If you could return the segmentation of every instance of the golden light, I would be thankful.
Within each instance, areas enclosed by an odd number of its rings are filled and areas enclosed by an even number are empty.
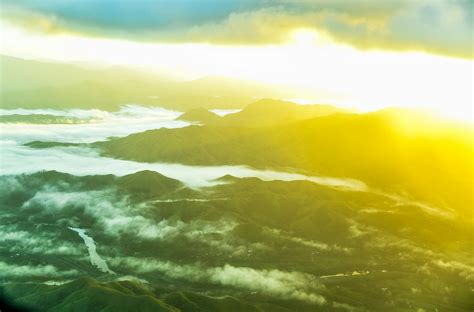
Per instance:
[[[313,46],[318,36],[316,32],[310,30],[304,29],[297,29],[299,30],[295,30],[292,34],[292,41],[297,45],[303,47]]]
[[[183,79],[193,79],[205,76],[223,76],[305,89],[305,94],[299,102],[323,102],[368,111],[390,106],[418,107],[431,109],[449,117],[464,120],[472,120],[472,61],[411,52],[363,51],[332,41],[322,34],[305,29],[297,29],[287,44],[255,46],[230,46],[226,45],[145,43],[122,40],[91,38],[75,35],[45,35],[35,34],[9,24],[1,22],[2,43],[0,53],[33,59],[47,59],[59,61],[88,63],[102,65],[123,65],[166,74]]]

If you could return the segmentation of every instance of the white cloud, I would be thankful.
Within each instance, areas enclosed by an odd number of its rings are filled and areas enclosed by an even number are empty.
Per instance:
[[[265,295],[287,299],[295,299],[321,305],[326,302],[324,298],[316,292],[319,286],[314,276],[305,273],[280,271],[275,269],[261,270],[245,267],[236,267],[228,264],[221,267],[212,267],[208,268],[197,265],[178,265],[171,262],[152,259],[143,259],[129,257],[125,258],[117,258],[112,260],[113,265],[118,266],[126,266],[140,273],[159,272],[173,278],[180,279],[184,279],[196,282],[205,282],[259,292]]]
[[[58,270],[55,266],[49,265],[39,265],[35,266],[25,265],[20,265],[10,264],[0,261],[0,277],[23,277],[32,276],[43,277],[45,276],[50,277],[71,276],[78,275],[78,271],[71,269],[72,270],[62,271]]]
[[[9,252],[19,254],[53,255],[66,255],[70,256],[72,255],[76,256],[81,254],[74,244],[66,241],[62,241],[58,242],[58,238],[54,235],[46,232],[38,232],[38,233],[21,230],[15,230],[15,226],[8,226],[0,225],[0,241],[3,245],[10,244]]]
[[[38,172],[44,170],[54,170],[79,176],[90,175],[111,174],[122,176],[144,170],[149,170],[158,172],[168,177],[179,180],[190,187],[196,188],[212,186],[221,183],[215,180],[227,174],[242,178],[251,177],[256,177],[266,181],[278,180],[283,181],[308,181],[319,184],[351,191],[366,191],[367,187],[363,182],[352,179],[309,176],[301,174],[264,170],[253,169],[245,166],[192,166],[179,164],[161,163],[146,163],[102,157],[96,150],[79,147],[60,147],[44,149],[35,149],[19,145],[12,141],[3,141],[0,168],[0,175],[9,175]]]
[[[126,105],[116,112],[108,112],[95,109],[86,110],[82,109],[56,110],[50,109],[0,109],[0,115],[8,115],[19,114],[23,115],[38,114],[45,114],[55,116],[63,116],[90,121],[88,123],[72,124],[0,124],[0,132],[2,141],[14,141],[18,143],[26,143],[34,140],[77,143],[89,143],[102,140],[112,136],[123,136],[152,129],[156,129],[164,127],[169,128],[175,128],[187,126],[190,123],[176,119],[182,113],[157,107],[146,107],[135,105]]]
[[[458,273],[460,277],[461,277],[468,281],[474,281],[474,266],[466,264],[456,261],[446,261],[439,259],[437,260],[433,260],[432,263],[436,266],[443,269]]]
[[[330,245],[325,243],[294,236],[285,233],[280,230],[276,229],[268,228],[264,228],[265,232],[280,239],[287,240],[298,244],[316,249],[320,251],[337,251],[345,253],[350,253],[352,249],[348,248],[335,245]]]

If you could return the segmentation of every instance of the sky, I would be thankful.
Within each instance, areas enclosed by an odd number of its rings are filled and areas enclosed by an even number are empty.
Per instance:
[[[432,109],[445,115],[459,119],[469,119],[472,114],[473,26],[473,3],[469,0],[359,0],[349,1],[327,0],[185,0],[163,1],[141,0],[1,0],[0,23],[1,38],[0,53],[23,58],[107,65],[123,65],[166,74],[183,79],[192,79],[208,76],[222,76],[307,89],[314,95],[310,100],[356,108],[365,111],[391,106],[418,107]]]

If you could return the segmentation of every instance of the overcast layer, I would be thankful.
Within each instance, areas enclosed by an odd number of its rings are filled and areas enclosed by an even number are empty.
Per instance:
[[[414,50],[466,58],[472,58],[472,2],[468,0],[415,0],[377,1],[373,0],[337,1],[322,0],[318,1],[258,0],[229,0],[225,1],[211,0],[192,1],[188,0],[166,1],[134,0],[73,0],[66,1],[40,0],[4,0],[2,4],[2,14],[5,19],[40,32],[51,33],[76,33],[92,36],[110,38],[110,37],[157,42],[204,42],[222,44],[264,44],[285,42],[294,30],[303,28],[325,33],[337,41],[344,42],[361,49]]]

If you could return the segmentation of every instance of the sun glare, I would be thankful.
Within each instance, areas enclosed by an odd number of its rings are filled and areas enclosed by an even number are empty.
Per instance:
[[[316,32],[304,29],[299,29],[295,31],[294,31],[292,35],[293,43],[299,46],[304,47],[313,46],[317,40],[318,36]]]
[[[305,90],[305,98],[310,101],[329,103],[366,111],[392,106],[428,108],[452,118],[471,121],[472,112],[472,61],[411,52],[361,51],[349,46],[332,41],[322,34],[305,29],[295,30],[288,44],[255,46],[236,46],[201,44],[187,44],[143,43],[121,40],[92,38],[70,35],[40,35],[25,31],[3,22],[1,29],[3,41],[1,53],[34,59],[48,59],[60,61],[112,65],[124,65],[168,75],[183,79],[193,79],[206,76],[222,76],[273,84]]]
[[[468,1],[456,0],[264,0],[174,0],[0,0],[0,311],[103,311],[126,312],[159,311],[441,311],[474,311],[473,207],[474,161],[472,14]]]

